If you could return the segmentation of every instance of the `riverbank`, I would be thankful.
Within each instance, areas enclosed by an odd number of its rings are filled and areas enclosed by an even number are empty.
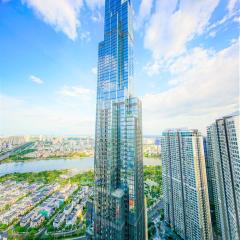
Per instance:
[[[7,158],[1,161],[0,160],[0,165],[6,163],[8,163],[17,162],[15,163],[22,162],[41,161],[42,160],[63,160],[61,159],[70,160],[76,160],[90,158],[94,158],[94,156],[93,155],[81,154],[73,154],[75,153],[63,156],[59,156],[43,157],[35,157],[37,158],[29,157],[23,157],[17,156],[19,157],[14,156]],[[157,157],[153,157],[145,156],[144,157],[145,162],[148,161],[153,163],[153,165],[161,165],[160,162],[161,162],[161,158]],[[154,163],[158,163],[159,164],[154,164]]]
[[[47,171],[39,172],[21,173],[17,173],[7,174],[3,176],[0,177],[0,183],[2,182],[9,181],[13,181],[20,182],[25,181],[29,183],[32,183],[41,182],[45,184],[57,183],[64,184],[67,182],[74,183],[80,183],[80,182],[85,184],[87,183],[91,185],[93,184],[93,170],[89,170],[84,172],[74,172],[73,170],[69,170],[65,169],[66,170],[61,170]]]
[[[66,155],[59,155],[61,156],[56,155],[47,157],[30,157],[24,156],[28,153],[34,152],[35,151],[30,151],[26,153],[24,153],[24,152],[20,154],[16,155],[14,155],[5,159],[1,161],[0,160],[0,164],[6,163],[17,162],[25,162],[43,160],[49,160],[64,159],[75,160],[87,158],[93,158],[93,155],[91,154],[87,154],[83,152],[75,153],[77,152],[70,153]]]

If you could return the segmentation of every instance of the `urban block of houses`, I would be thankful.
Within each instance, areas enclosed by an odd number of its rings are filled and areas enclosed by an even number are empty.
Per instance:
[[[65,219],[65,214],[63,213],[59,213],[61,214],[58,214],[53,223],[53,227],[56,228],[60,228],[60,226],[64,223]]]
[[[36,216],[38,217],[36,217],[31,221],[30,226],[32,228],[37,228],[44,222],[45,218],[40,214],[38,215]]]

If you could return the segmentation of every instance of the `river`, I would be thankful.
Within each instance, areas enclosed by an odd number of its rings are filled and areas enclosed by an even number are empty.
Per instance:
[[[14,162],[0,164],[0,176],[7,174],[18,172],[18,173],[31,172],[52,171],[50,170],[72,169],[76,169],[82,171],[86,171],[90,169],[93,169],[94,165],[94,161],[93,158],[80,158],[78,159],[47,159],[49,160],[43,159],[30,161]],[[150,166],[160,165],[161,163],[159,159],[144,158],[144,165],[152,165]]]

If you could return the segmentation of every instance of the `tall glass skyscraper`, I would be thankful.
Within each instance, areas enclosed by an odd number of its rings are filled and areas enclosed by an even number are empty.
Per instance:
[[[104,41],[99,43],[98,62],[97,108],[96,116],[95,168],[94,224],[94,239],[113,240],[118,240],[133,239],[140,240],[145,239],[145,214],[143,180],[142,137],[141,108],[141,103],[138,99],[133,97],[133,92],[132,88],[133,80],[133,43],[132,20],[132,9],[130,0],[105,0],[105,7]]]

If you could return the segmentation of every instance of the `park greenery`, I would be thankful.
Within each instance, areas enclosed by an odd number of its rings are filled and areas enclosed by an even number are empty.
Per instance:
[[[161,158],[161,154],[157,153],[151,153],[151,154],[147,152],[144,152],[143,156],[144,154],[144,158],[153,158],[160,159]]]
[[[162,166],[144,166],[144,179],[145,183],[144,184],[145,186],[144,191],[145,189],[145,194],[147,201],[147,205],[148,207],[155,203],[160,197],[162,194]]]
[[[66,184],[67,182],[80,184],[83,185],[87,185],[92,186],[94,182],[94,174],[92,170],[88,171],[79,173],[72,175],[70,170],[55,170],[53,171],[34,172],[26,173],[18,173],[8,174],[0,177],[0,183],[4,181],[11,180],[18,182],[21,181],[26,181],[30,183],[41,182],[45,184],[54,183]],[[144,166],[145,194],[147,201],[147,205],[150,206],[156,202],[162,194],[162,166]]]
[[[89,153],[83,152],[71,152],[69,153],[64,155],[63,157],[76,159],[79,158],[91,157],[93,156]]]
[[[52,171],[35,172],[23,173],[19,173],[7,174],[3,176],[0,177],[0,182],[4,182],[5,181],[10,180],[18,182],[22,181],[26,181],[30,183],[39,182],[48,183],[52,183],[56,182],[61,181],[61,177],[59,177],[63,174],[65,174],[69,171],[67,170],[56,170]]]
[[[19,151],[17,152],[13,155],[1,161],[1,163],[17,162],[28,161],[38,160],[38,159],[34,157],[31,157],[25,156],[29,153],[35,152],[37,150],[35,149],[24,149],[26,150]],[[93,156],[89,153],[83,152],[71,152],[61,155],[54,155],[47,157],[42,157],[41,159],[47,160],[56,159],[60,159],[64,158],[71,159],[75,159],[91,157]]]
[[[89,186],[93,185],[93,181],[94,177],[93,175],[93,171],[88,171],[76,174],[73,176],[71,176],[71,171],[69,170],[55,170],[53,171],[34,172],[24,173],[19,173],[7,174],[3,176],[0,177],[0,183],[9,180],[15,181],[17,182],[22,181],[26,181],[30,183],[39,182],[41,182],[45,184],[56,183],[64,184],[68,183],[68,182],[73,184],[75,183],[83,185],[89,185]]]
[[[5,229],[9,226],[6,224],[0,224],[0,231],[6,230]]]

